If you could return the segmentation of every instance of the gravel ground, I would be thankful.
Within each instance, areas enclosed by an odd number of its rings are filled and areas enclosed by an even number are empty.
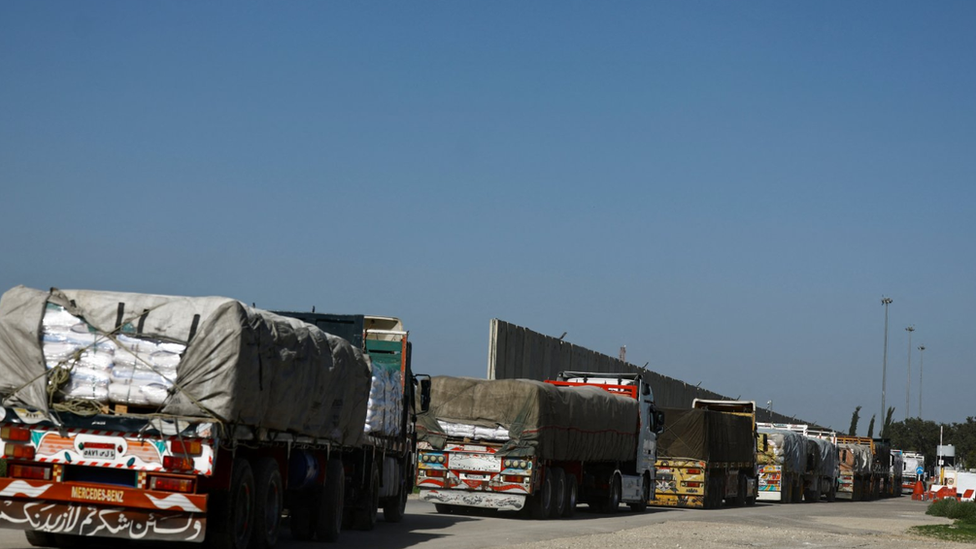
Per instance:
[[[512,549],[596,549],[683,548],[721,549],[735,547],[780,548],[862,548],[895,549],[928,548],[959,548],[972,549],[975,545],[945,542],[908,534],[907,529],[913,525],[936,524],[952,524],[950,520],[923,515],[885,519],[868,519],[848,517],[810,517],[811,527],[776,526],[754,526],[721,522],[671,521],[612,533],[565,538],[508,546]]]

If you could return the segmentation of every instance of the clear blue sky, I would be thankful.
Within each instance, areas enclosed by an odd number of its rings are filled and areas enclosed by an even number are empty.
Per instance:
[[[885,295],[891,296],[887,404],[905,417],[909,324],[914,324],[913,348],[924,343],[924,417],[948,423],[976,415],[976,31],[976,4],[969,2],[286,2],[0,2],[0,284],[233,297],[266,308],[399,315],[412,333],[416,371],[484,377],[490,318],[497,317],[611,355],[627,344],[629,361],[730,396],[773,402],[773,410],[846,430],[855,405],[863,405],[861,433],[880,405]],[[918,351],[913,352],[911,413],[918,414]]]

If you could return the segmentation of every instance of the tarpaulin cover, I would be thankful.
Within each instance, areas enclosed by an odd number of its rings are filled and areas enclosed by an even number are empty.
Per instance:
[[[808,447],[812,444],[818,456],[816,459],[817,469],[820,476],[836,476],[838,471],[838,453],[836,445],[828,440],[814,437],[809,437]]]
[[[600,388],[589,386],[571,387],[557,386],[533,380],[488,380],[443,376],[432,378],[431,403],[430,410],[418,418],[418,438],[441,450],[447,441],[447,435],[438,422],[473,425],[493,429],[497,427],[508,429],[510,438],[501,449],[501,455],[534,456],[544,459],[594,461],[635,459],[637,449],[637,432],[639,420],[638,402],[630,397],[612,394]]]
[[[765,434],[767,443],[767,449],[759,453],[758,458],[760,465],[779,465],[788,471],[804,473],[806,462],[806,437],[799,433],[791,431],[768,429],[759,428],[760,438]]]
[[[160,412],[177,416],[215,419],[226,422],[327,438],[343,444],[356,445],[362,441],[367,401],[370,388],[370,365],[367,356],[347,342],[304,322],[245,306],[242,302],[222,297],[182,297],[129,293],[53,289],[49,292],[19,286],[4,293],[0,301],[0,390],[5,405],[24,406],[49,414],[45,360],[41,344],[42,317],[49,302],[84,320],[95,334],[115,337],[121,333],[187,345],[178,365],[175,383]]]
[[[872,469],[873,459],[870,446],[852,443],[840,443],[837,445],[839,458],[839,466],[841,470],[851,471],[855,474],[870,474]]]
[[[658,457],[681,458],[722,462],[747,462],[751,463],[755,461],[755,442],[751,418],[734,414],[698,409],[664,408],[665,423],[663,432],[658,436]]]

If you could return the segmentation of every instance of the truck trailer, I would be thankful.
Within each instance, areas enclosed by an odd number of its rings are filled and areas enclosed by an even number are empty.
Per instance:
[[[92,537],[192,542],[228,549],[265,549],[276,545],[284,513],[290,514],[292,536],[301,540],[335,541],[344,526],[367,530],[374,526],[380,506],[387,521],[400,521],[409,489],[413,441],[413,383],[405,332],[373,334],[364,328],[359,346],[300,320],[249,307],[236,300],[219,297],[186,297],[78,290],[36,290],[20,286],[0,297],[0,441],[8,467],[0,483],[0,527],[25,530],[30,544],[44,546],[75,545]],[[367,352],[374,344],[391,348],[383,358]]]
[[[657,478],[655,488],[655,497],[651,504],[657,506],[697,508],[718,508],[725,502],[735,506],[755,504],[757,496],[755,405],[753,401],[727,401],[695,399],[692,409],[663,408],[667,420],[664,429],[658,438]]]
[[[580,372],[563,372],[554,380],[544,382],[524,379],[492,380],[439,376],[432,379],[430,411],[418,417],[418,458],[417,485],[422,501],[434,503],[439,513],[452,513],[466,507],[524,512],[536,520],[574,515],[578,503],[585,503],[601,512],[615,512],[623,502],[636,511],[643,511],[654,496],[656,442],[664,417],[655,407],[650,386],[637,374],[600,374]]]

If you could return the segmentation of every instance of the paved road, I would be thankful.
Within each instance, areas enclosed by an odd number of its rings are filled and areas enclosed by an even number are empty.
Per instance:
[[[842,534],[870,532],[859,529],[852,517],[864,519],[864,523],[877,519],[903,519],[906,527],[914,522],[922,523],[926,504],[904,497],[872,502],[847,502],[783,505],[761,503],[749,508],[729,508],[709,511],[699,510],[650,508],[646,513],[635,514],[622,507],[617,515],[591,514],[584,505],[574,518],[554,521],[533,521],[510,514],[482,514],[475,516],[437,515],[432,505],[409,499],[405,520],[398,524],[388,524],[380,520],[373,532],[344,531],[336,544],[327,544],[294,541],[286,528],[278,547],[282,549],[308,549],[312,548],[355,549],[370,547],[377,549],[480,549],[577,536],[610,533],[669,521],[712,522],[734,523],[769,528],[784,527],[807,528]],[[0,530],[0,549],[19,549],[29,547],[20,531]]]

